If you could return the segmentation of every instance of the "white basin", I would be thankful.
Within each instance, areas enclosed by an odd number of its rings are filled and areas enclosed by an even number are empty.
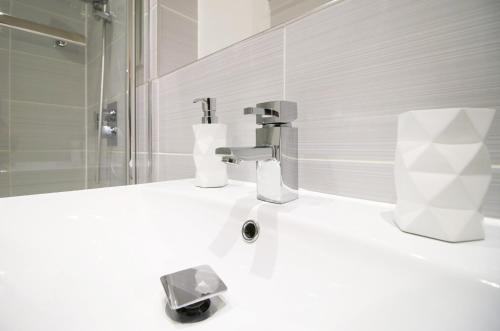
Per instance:
[[[151,184],[0,199],[0,331],[132,330],[159,331],[189,328],[197,330],[500,330],[500,220],[485,219],[486,241],[451,244],[400,232],[391,221],[392,205],[302,191],[299,200],[281,206],[256,201],[255,185],[237,182],[220,189],[196,189],[191,179]],[[165,294],[159,279],[161,275],[208,263],[226,283],[228,290],[223,296],[225,306],[209,319],[195,324],[184,325],[171,321],[165,313]],[[242,241],[241,226],[249,218],[260,223],[260,236],[254,244]]]

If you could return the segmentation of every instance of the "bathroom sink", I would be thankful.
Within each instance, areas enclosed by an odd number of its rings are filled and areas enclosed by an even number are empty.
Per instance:
[[[0,330],[152,330],[174,330],[188,327],[197,330],[500,330],[500,219],[485,219],[486,240],[456,244],[447,243],[401,232],[392,221],[393,205],[302,191],[298,200],[281,206],[256,200],[254,185],[235,181],[220,189],[195,188],[191,179],[160,183],[0,199]],[[203,264],[210,265],[224,281],[228,289],[221,297],[224,303],[210,319],[187,326],[170,320],[165,311],[166,299],[159,276]],[[260,233],[256,242],[248,243],[242,239],[241,227],[249,218],[259,223]]]

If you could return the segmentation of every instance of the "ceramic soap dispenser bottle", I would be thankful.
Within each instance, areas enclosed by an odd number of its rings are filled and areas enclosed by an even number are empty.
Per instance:
[[[215,153],[215,148],[226,145],[226,138],[227,128],[225,124],[220,124],[215,116],[216,108],[216,98],[198,98],[193,100],[194,103],[201,102],[202,106],[203,115],[201,123],[193,125],[194,139],[195,141],[193,155],[195,164],[196,172],[195,182],[196,186],[209,188],[212,187],[221,187],[227,185],[227,167]]]

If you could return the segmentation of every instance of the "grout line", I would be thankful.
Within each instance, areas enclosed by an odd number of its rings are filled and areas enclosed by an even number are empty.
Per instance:
[[[286,81],[287,77],[286,72],[286,65],[287,61],[286,52],[286,43],[287,37],[286,39],[287,28],[285,27],[283,27],[283,72],[283,100],[287,100],[286,95]]]
[[[190,153],[171,153],[159,152],[157,152],[152,154],[155,154],[160,155],[177,156],[191,156],[194,154]]]
[[[11,51],[17,53],[24,55],[32,56],[33,57],[45,59],[54,61],[55,62],[63,63],[68,64],[72,64],[76,65],[85,66],[85,65],[86,64],[77,62],[64,60],[54,57],[47,56],[35,54],[30,53],[22,51],[16,49]]]
[[[307,158],[299,158],[299,161],[316,162],[322,162],[343,163],[356,163],[371,164],[375,164],[394,165],[394,161],[387,161],[367,160],[347,159],[327,159]]]
[[[39,149],[33,149],[35,150],[27,149],[21,149],[14,152],[19,153],[61,153],[80,152],[85,152],[85,150],[83,149],[43,149],[45,150]]]
[[[368,164],[389,165],[394,165],[394,161],[387,161],[367,160],[345,159],[327,159],[307,158],[300,158],[297,160],[302,161],[322,162],[343,163],[355,163]],[[157,155],[174,156],[184,156],[188,157],[194,155],[191,153],[178,153],[160,152],[156,152],[152,153]],[[500,165],[492,165],[491,167],[494,169],[500,169]]]
[[[157,76],[157,78],[161,78],[167,76],[184,68],[192,65],[202,60],[210,57],[220,53],[238,44],[242,44],[250,40],[259,38],[265,35],[286,27],[305,18],[323,10],[333,5],[343,2],[347,0],[331,0],[299,16],[262,31],[233,43],[216,51],[206,55],[186,64],[166,73]]]
[[[66,15],[58,13],[54,13],[54,12],[41,7],[39,7],[32,5],[24,3],[20,3],[22,4],[17,4],[19,5],[33,9],[34,9],[43,13],[49,14],[51,19],[54,18],[51,16],[54,16],[68,20],[78,23],[84,23],[84,18],[81,20],[75,18],[69,17]],[[69,32],[73,32],[80,33],[80,32],[73,30]],[[12,11],[12,8],[9,9]]]
[[[42,105],[49,106],[62,107],[69,108],[82,109],[86,107],[82,106],[78,106],[59,104],[45,103],[41,102],[31,101],[25,100],[11,99],[11,102],[14,103],[24,103],[36,105]]]
[[[198,24],[198,20],[195,20],[195,19],[184,14],[165,5],[161,3],[160,2],[159,6],[167,10],[184,18],[192,22],[193,23]]]
[[[106,45],[106,49],[108,49],[109,47],[108,54],[109,54],[112,47],[115,43],[122,40],[123,39],[125,39],[126,35],[124,34],[120,34],[117,38],[113,39]],[[88,63],[95,62],[93,61],[98,61],[101,56],[102,51],[100,51],[96,56],[88,60]]]
[[[13,30],[9,29],[8,34],[9,43],[8,50],[8,98],[9,96],[8,105],[8,141],[9,139],[8,146],[8,168],[9,174],[8,178],[9,184],[9,196],[13,196],[13,191],[12,186],[13,188],[12,171],[12,137],[11,122],[12,113],[11,115],[12,102],[11,98],[12,96],[12,82],[11,84],[12,76],[12,31]],[[12,9],[12,3],[10,0],[9,5],[9,13]]]
[[[85,147],[85,177],[84,188],[88,190],[88,129],[88,80],[88,49],[87,45],[83,48],[85,49],[84,62],[84,70],[85,92],[85,98],[84,103],[85,107],[84,118],[85,123],[84,127],[85,133],[84,131]],[[84,7],[85,18],[84,23],[85,37],[88,42],[88,9],[89,5],[85,4]]]

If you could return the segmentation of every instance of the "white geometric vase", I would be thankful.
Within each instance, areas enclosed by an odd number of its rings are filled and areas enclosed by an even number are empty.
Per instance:
[[[480,210],[491,180],[491,163],[484,139],[492,122],[495,113],[495,109],[469,108],[450,108],[412,111],[400,114],[398,124],[398,138],[395,163],[395,181],[397,200],[395,212],[395,221],[402,231],[451,242],[476,240],[485,238],[482,225],[483,217]]]

